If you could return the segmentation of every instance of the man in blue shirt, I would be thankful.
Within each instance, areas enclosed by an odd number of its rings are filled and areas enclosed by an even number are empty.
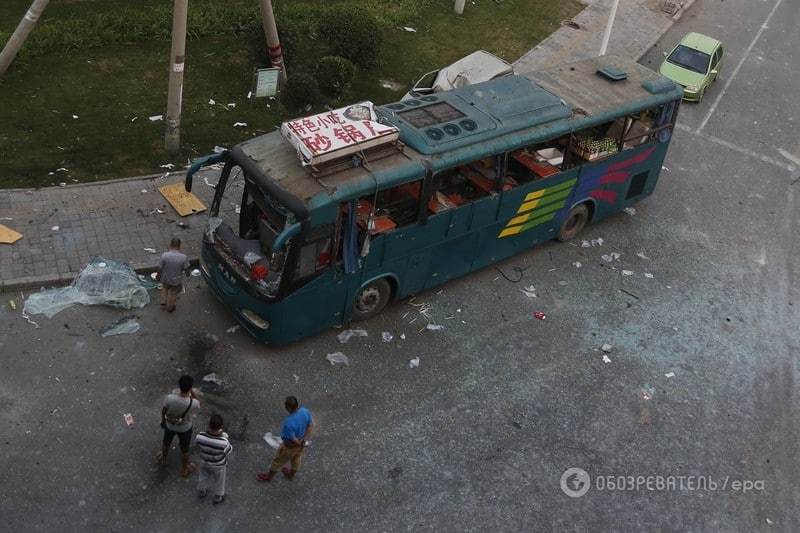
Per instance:
[[[268,472],[260,473],[256,477],[261,481],[270,482],[277,471],[281,469],[286,478],[291,480],[297,472],[300,466],[303,452],[306,445],[306,440],[312,432],[312,415],[305,407],[300,407],[297,398],[293,396],[288,396],[285,401],[285,408],[290,414],[284,420],[281,436],[283,442],[277,451]],[[291,463],[291,468],[283,467],[287,462]]]

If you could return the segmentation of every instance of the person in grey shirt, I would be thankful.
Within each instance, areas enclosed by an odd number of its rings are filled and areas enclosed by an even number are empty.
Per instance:
[[[188,375],[182,375],[178,381],[179,389],[166,396],[162,408],[162,417],[161,426],[164,430],[162,448],[157,457],[157,461],[162,465],[167,465],[167,456],[174,437],[178,436],[182,459],[181,476],[187,477],[197,468],[190,460],[190,448],[192,435],[193,417],[200,407],[200,403],[193,389],[193,378]]]
[[[158,278],[162,284],[161,295],[161,306],[165,308],[168,312],[174,312],[176,305],[177,297],[181,293],[183,276],[188,274],[189,268],[189,264],[188,257],[181,252],[181,242],[179,238],[172,238],[170,245],[170,250],[161,255]]]

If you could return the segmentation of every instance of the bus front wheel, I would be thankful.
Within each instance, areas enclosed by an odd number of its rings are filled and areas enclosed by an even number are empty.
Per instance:
[[[389,301],[391,294],[391,288],[388,282],[384,279],[377,279],[364,286],[357,294],[355,299],[353,313],[353,320],[358,321],[369,319],[380,313]]]
[[[580,204],[571,209],[558,232],[557,239],[563,242],[571,240],[577,236],[587,223],[589,218],[589,211],[586,204]]]

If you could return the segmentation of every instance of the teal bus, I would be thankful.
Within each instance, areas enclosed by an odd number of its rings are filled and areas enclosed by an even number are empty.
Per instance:
[[[253,138],[227,151],[196,160],[185,177],[190,191],[194,174],[205,165],[222,164],[201,253],[201,272],[211,289],[253,337],[272,345],[290,342],[335,326],[376,316],[391,301],[402,299],[522,252],[545,240],[573,240],[586,224],[597,222],[649,196],[656,187],[683,93],[676,84],[637,63],[615,56],[603,56],[380,106],[366,102],[284,123],[280,131]],[[234,168],[244,177],[237,228],[218,217],[222,199]]]

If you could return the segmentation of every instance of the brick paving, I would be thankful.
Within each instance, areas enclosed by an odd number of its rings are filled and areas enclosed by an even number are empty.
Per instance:
[[[0,245],[0,291],[68,283],[93,257],[98,255],[128,263],[140,270],[155,269],[160,254],[173,236],[181,237],[186,252],[193,259],[197,257],[208,212],[180,218],[156,189],[161,185],[183,181],[184,171],[163,176],[32,190],[10,190],[0,193],[0,222],[23,234],[24,238],[13,245]],[[599,49],[612,0],[586,0],[587,7],[572,20],[579,25],[579,29],[563,26],[514,63],[518,72],[532,71],[546,66],[593,56]],[[673,18],[661,11],[662,0],[621,0],[608,51],[638,60],[673,23]],[[193,192],[209,207],[214,191],[203,178],[213,185],[218,177],[219,170],[207,170],[197,174]],[[242,180],[230,182],[220,209],[223,217],[233,223],[237,215],[234,209],[241,196]],[[685,0],[683,10],[687,9],[695,0]],[[157,253],[146,252],[144,248],[155,248]],[[179,222],[186,224],[189,228],[178,227]]]

